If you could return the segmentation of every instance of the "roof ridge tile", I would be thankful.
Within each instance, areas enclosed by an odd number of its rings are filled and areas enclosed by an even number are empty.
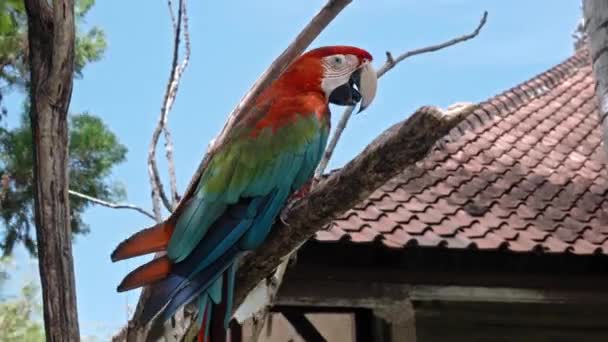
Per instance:
[[[467,132],[466,126],[470,126],[469,120],[466,120],[472,113],[484,111],[489,117],[485,120],[480,120],[484,124],[495,117],[507,114],[558,86],[565,79],[570,77],[574,74],[582,67],[588,64],[588,53],[586,49],[582,49],[561,63],[513,87],[483,101],[478,104],[477,108],[472,111],[463,122],[456,126],[452,130],[448,135],[457,138]],[[513,95],[519,99],[519,103],[508,96]],[[516,94],[516,90],[521,92],[521,95]]]

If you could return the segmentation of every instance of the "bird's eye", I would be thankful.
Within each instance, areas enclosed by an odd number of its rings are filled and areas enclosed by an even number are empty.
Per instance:
[[[340,65],[342,62],[342,58],[339,56],[335,56],[334,59],[334,63],[338,65]]]

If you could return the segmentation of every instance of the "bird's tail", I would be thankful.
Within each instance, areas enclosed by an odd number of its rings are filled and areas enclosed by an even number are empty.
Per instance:
[[[175,228],[175,224],[172,220],[168,220],[138,232],[134,234],[119,244],[115,249],[111,255],[111,260],[114,262],[121,260],[154,252],[165,251]]]
[[[237,246],[233,246],[206,267],[198,272],[192,272],[198,267],[200,258],[198,251],[181,262],[173,264],[166,255],[156,258],[134,270],[125,277],[118,287],[120,292],[143,286],[148,286],[149,296],[144,305],[140,319],[143,323],[154,320],[149,332],[149,339],[162,334],[164,322],[172,316],[180,307],[193,301],[198,298],[201,309],[199,316],[199,323],[201,327],[200,340],[207,342],[225,342],[226,328],[231,318],[234,287],[234,279],[237,260],[240,250]],[[174,225],[170,222],[164,222],[135,234],[120,244],[112,254],[112,260],[116,261],[152,252],[165,250],[172,234]],[[216,224],[228,224],[223,218]]]
[[[199,315],[198,320],[199,330],[197,342],[226,342],[226,333],[231,317],[234,289],[234,275],[235,267],[231,266],[214,284],[211,288],[203,293],[199,298]],[[220,294],[220,298],[213,298]]]

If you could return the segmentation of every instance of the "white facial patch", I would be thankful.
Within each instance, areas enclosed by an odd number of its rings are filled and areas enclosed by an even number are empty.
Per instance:
[[[353,55],[346,55],[336,54],[338,55],[327,56],[322,59],[322,65],[324,69],[324,75],[321,86],[327,98],[338,87],[345,84],[349,81],[351,74],[358,68],[359,64],[358,58]]]
[[[350,74],[341,77],[329,78],[324,78],[322,81],[321,86],[324,92],[326,97],[329,98],[330,94],[337,88],[343,85],[349,81],[350,75]]]

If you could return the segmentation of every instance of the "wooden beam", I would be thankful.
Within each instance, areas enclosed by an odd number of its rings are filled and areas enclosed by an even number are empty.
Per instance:
[[[381,243],[359,244],[346,242],[332,243],[324,243],[310,240],[298,253],[298,261],[288,273],[288,277],[296,277],[300,279],[335,279],[361,281],[376,281],[380,279],[387,282],[427,283],[440,281],[452,284],[485,285],[515,287],[541,287],[562,288],[575,286],[593,289],[608,288],[608,256],[595,254],[586,256],[568,254],[553,254],[543,253],[537,254],[459,249],[435,248],[388,248]]]
[[[557,291],[546,289],[542,290],[538,289],[476,287],[450,286],[413,286],[410,292],[410,297],[412,301],[428,301],[433,300],[437,301],[468,302],[516,303],[553,304],[581,304],[586,303],[591,304],[604,303],[608,303],[608,297],[598,298],[598,293],[579,292]]]
[[[230,336],[229,341],[232,342],[242,342],[243,340],[243,332],[242,325],[237,322],[236,320],[232,320],[230,323],[229,328],[229,334]]]
[[[530,289],[510,287],[456,286],[415,285],[375,282],[357,282],[329,280],[315,280],[304,282],[286,282],[280,291],[276,304],[296,306],[300,305],[315,306],[380,308],[402,304],[405,301],[440,301],[463,302],[514,303],[608,305],[608,297],[605,292],[595,291],[570,291],[543,289]]]
[[[374,340],[373,327],[373,315],[370,309],[357,309],[354,315],[355,324],[355,341],[358,342],[372,341],[377,342]]]
[[[320,334],[316,328],[306,317],[304,313],[299,310],[295,309],[285,309],[281,313],[303,339],[308,342],[327,342],[325,338]]]
[[[357,308],[349,307],[342,307],[320,306],[297,306],[295,307],[291,306],[273,305],[270,310],[274,313],[279,313],[290,310],[296,309],[296,310],[305,314],[317,314],[321,313],[326,314],[354,314]]]
[[[416,329],[416,325],[415,320],[412,319],[407,321],[391,323],[390,328],[391,342],[416,342],[417,340]]]

